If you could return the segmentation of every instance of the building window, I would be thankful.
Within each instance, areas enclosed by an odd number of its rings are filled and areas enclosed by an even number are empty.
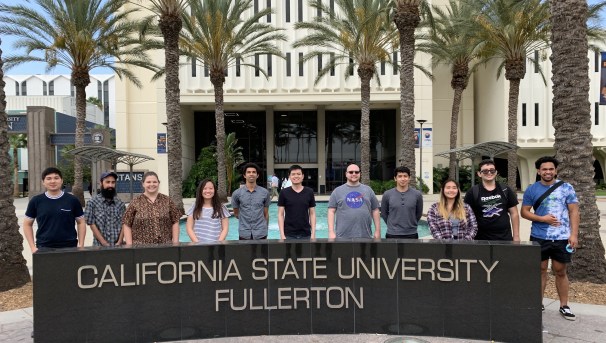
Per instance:
[[[599,102],[595,102],[594,105],[594,109],[595,113],[594,118],[595,125],[599,125]]]
[[[240,77],[241,75],[241,61],[240,57],[237,57],[236,60],[236,77]]]
[[[538,50],[534,50],[534,73],[538,73],[539,71],[539,54]]]
[[[298,62],[299,66],[299,76],[303,76],[304,75],[303,70],[303,53],[299,53],[299,64]]]
[[[523,103],[522,106],[522,126],[526,126],[527,124],[527,116],[526,107],[526,103]]]
[[[316,16],[319,18],[323,17],[322,16],[322,12],[321,8],[318,7],[316,12]]]
[[[298,0],[298,22],[303,22],[303,0]]]
[[[254,58],[255,74],[256,77],[260,76],[260,69],[259,71],[260,65],[259,67],[260,61],[259,54],[255,54]]]
[[[259,11],[259,0],[254,0],[253,5],[254,10],[254,14],[257,15]]]
[[[20,86],[18,82],[16,80],[15,82],[15,91],[17,96],[21,95],[20,94]]]
[[[271,23],[271,12],[270,12],[266,15],[267,23]],[[266,7],[269,9],[271,9],[271,0],[267,0],[266,3]]]
[[[334,18],[334,12],[335,14],[334,7],[334,0],[330,0],[329,4],[330,10],[331,19],[333,16]]]
[[[271,54],[267,54],[267,73],[268,77],[272,76],[272,56]]]
[[[386,63],[385,61],[381,61],[380,68],[380,75],[385,75],[386,69]]]
[[[535,103],[534,106],[535,122],[535,126],[539,126],[539,104],[537,103]]]
[[[398,73],[399,66],[398,63],[398,52],[396,51],[393,52],[393,58],[392,56],[393,62],[393,75],[397,75]]]
[[[289,77],[291,76],[291,53],[286,53],[286,76]]]
[[[290,21],[290,12],[291,12],[290,8],[290,4],[291,0],[285,0],[285,20],[288,24]]]
[[[102,86],[103,88],[101,81],[97,81],[97,98],[100,100],[102,100],[102,95],[103,91]]]
[[[350,67],[349,75],[354,75],[354,60],[351,54],[350,53],[349,62],[349,69]]]
[[[47,96],[48,92],[47,91],[47,82],[45,81],[43,81],[43,96]]]
[[[599,72],[600,70],[600,52],[596,51],[594,53],[594,59],[595,61],[594,66],[594,70],[595,72]]]
[[[318,55],[317,58],[317,68],[318,74],[322,69],[322,55]]]
[[[330,61],[331,65],[330,76],[335,76],[335,66],[333,60],[334,62],[335,57],[335,53],[331,53],[330,56]]]
[[[316,163],[318,159],[317,153],[318,149],[317,144],[317,116],[315,112],[295,111],[274,112],[274,130],[275,144],[274,157],[276,163]]]
[[[196,77],[197,75],[197,71],[196,58],[192,57],[191,60],[192,77]]]
[[[75,97],[75,92],[76,94],[75,87],[72,83],[71,85],[70,96],[73,97]]]
[[[23,81],[21,85],[21,95],[23,96],[27,96],[27,81]]]
[[[49,94],[50,96],[54,96],[54,80],[49,82]]]
[[[204,75],[205,77],[209,77],[209,70],[208,65],[205,61],[204,64]]]

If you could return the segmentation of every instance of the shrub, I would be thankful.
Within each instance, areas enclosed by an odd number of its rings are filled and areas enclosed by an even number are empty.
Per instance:
[[[202,149],[196,162],[192,167],[188,176],[183,184],[182,191],[183,197],[190,198],[195,197],[195,192],[199,182],[206,178],[211,178],[216,184],[217,180],[217,164],[214,155],[215,149],[213,146],[209,146]]]
[[[383,181],[381,180],[370,180],[370,182],[369,186],[371,187],[375,194],[382,194],[383,192]]]

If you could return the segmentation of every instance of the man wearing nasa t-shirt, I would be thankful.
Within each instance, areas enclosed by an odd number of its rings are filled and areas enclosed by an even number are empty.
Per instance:
[[[379,203],[373,190],[369,187],[359,182],[360,178],[360,167],[354,164],[347,166],[346,176],[347,182],[334,190],[330,197],[327,216],[328,220],[329,238],[381,238],[380,225],[380,218]],[[374,222],[375,229],[374,234],[371,230],[371,222]]]

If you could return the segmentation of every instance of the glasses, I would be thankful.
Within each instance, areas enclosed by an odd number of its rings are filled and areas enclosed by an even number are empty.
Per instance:
[[[353,174],[360,174],[360,171],[349,171],[346,173]]]
[[[481,170],[480,173],[484,175],[491,174],[496,174],[496,169],[488,169],[486,170]]]

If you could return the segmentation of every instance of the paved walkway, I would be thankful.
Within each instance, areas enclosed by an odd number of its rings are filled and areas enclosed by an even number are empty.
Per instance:
[[[577,321],[568,321],[562,318],[558,312],[559,305],[557,301],[549,299],[544,299],[546,310],[543,316],[543,342],[555,342],[559,343],[572,342],[606,342],[606,306],[570,303],[570,306],[577,316]],[[358,335],[320,335],[298,336],[273,336],[245,337],[190,341],[188,342],[208,342],[219,343],[236,342],[265,343],[282,342],[297,343],[301,342],[358,343],[371,343],[458,342],[476,342],[472,340],[463,340],[439,337],[417,337],[368,334]],[[33,314],[32,307],[13,311],[0,312],[0,342],[34,342],[30,336],[32,331]],[[599,198],[597,204],[602,214],[600,217],[601,237],[606,246],[606,198]],[[16,213],[21,226],[27,204],[27,199],[15,199]],[[521,237],[529,237],[530,223],[522,218],[520,231]],[[24,256],[28,262],[28,266],[31,272],[32,261],[31,252],[28,245],[24,242]],[[425,195],[424,200],[424,208],[426,209],[438,199],[438,195]],[[88,234],[86,246],[92,245],[92,235]],[[195,199],[183,199],[186,206],[190,205]],[[316,199],[320,201],[328,200],[328,196],[320,196]]]

